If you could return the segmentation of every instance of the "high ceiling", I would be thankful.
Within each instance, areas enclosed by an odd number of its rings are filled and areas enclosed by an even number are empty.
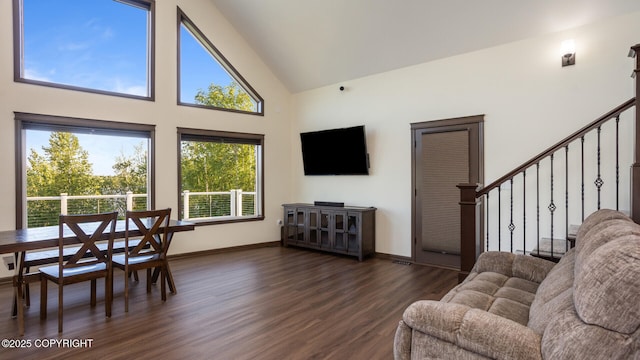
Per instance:
[[[538,0],[532,1],[504,0],[211,0],[288,88],[294,93],[365,76],[464,53],[506,43],[581,26],[609,17],[640,11],[640,0]]]

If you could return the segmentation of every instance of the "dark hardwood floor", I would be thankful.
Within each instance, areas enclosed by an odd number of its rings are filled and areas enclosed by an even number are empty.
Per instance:
[[[419,299],[439,299],[457,283],[457,272],[415,265],[396,264],[387,259],[372,258],[362,262],[349,258],[293,248],[268,247],[220,254],[174,259],[170,261],[178,292],[162,303],[158,284],[147,295],[143,273],[140,282],[132,284],[129,313],[124,313],[123,272],[115,271],[113,316],[109,319],[104,317],[103,282],[98,284],[98,305],[94,308],[89,307],[89,284],[77,284],[65,287],[64,332],[60,337],[57,332],[57,287],[51,283],[49,287],[48,318],[41,322],[39,318],[39,287],[33,283],[31,307],[26,310],[26,332],[23,338],[18,337],[17,321],[10,316],[13,289],[9,283],[0,287],[0,338],[30,340],[31,348],[15,349],[0,348],[0,359],[56,359],[60,358],[131,359],[391,359],[394,333],[403,311],[412,302]],[[93,339],[91,348],[35,347],[44,339]]]

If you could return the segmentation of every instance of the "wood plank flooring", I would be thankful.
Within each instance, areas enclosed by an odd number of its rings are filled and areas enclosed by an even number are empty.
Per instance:
[[[26,332],[23,338],[18,337],[17,321],[10,316],[13,288],[8,284],[0,286],[0,338],[31,340],[31,349],[9,349],[0,347],[0,359],[56,359],[60,358],[129,359],[391,359],[394,333],[403,311],[413,301],[421,299],[439,299],[457,283],[457,273],[453,271],[416,265],[397,264],[387,259],[372,258],[362,262],[349,258],[293,248],[268,247],[234,252],[170,260],[178,292],[163,303],[160,298],[159,285],[154,286],[150,294],[146,294],[145,275],[141,273],[141,282],[132,284],[129,313],[124,313],[123,272],[115,271],[113,315],[109,319],[104,317],[103,282],[98,282],[98,305],[94,308],[89,307],[89,283],[65,286],[64,332],[60,337],[57,332],[57,287],[49,284],[48,318],[41,322],[39,318],[39,286],[33,286],[31,307],[26,310]],[[93,339],[91,348],[35,348],[36,339]]]

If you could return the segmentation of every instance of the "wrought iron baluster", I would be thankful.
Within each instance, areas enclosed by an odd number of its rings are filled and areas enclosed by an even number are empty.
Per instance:
[[[523,177],[523,249],[526,254],[526,169],[522,171]]]
[[[584,142],[585,140],[583,135],[581,138],[581,210],[582,208],[581,216],[582,222],[584,221],[585,217],[585,184],[584,179],[585,175],[584,166]]]
[[[597,129],[597,177],[594,183],[597,188],[597,209],[599,210],[601,206],[601,187],[603,186],[604,182],[601,177],[601,146],[600,148],[601,140],[601,126],[598,126]]]
[[[617,116],[616,117],[616,141],[615,145],[616,155],[616,210],[619,210],[619,125],[620,115],[619,115]]]
[[[498,235],[498,251],[502,250],[501,249],[501,206],[501,183],[498,187],[498,229],[497,227]]]
[[[537,234],[536,238],[537,244],[537,253],[539,256],[540,242],[540,200],[539,193],[540,195],[539,188],[540,181],[539,172],[540,164],[536,162],[536,198],[537,196],[536,205],[536,214]]]
[[[489,216],[490,212],[490,190],[486,195],[486,199],[487,203],[486,208],[487,208],[486,215],[486,245],[486,251],[489,251],[489,240],[490,224],[490,220]]]
[[[568,177],[569,179],[569,170],[568,166],[569,158],[568,159],[569,153],[569,145],[566,145],[565,148],[565,239],[568,239],[569,235],[569,196],[568,192],[569,184]],[[565,250],[568,250],[568,244],[567,247]]]
[[[556,209],[556,205],[554,203],[554,154],[551,154],[550,157],[550,204],[548,205],[548,209],[550,212],[550,229],[551,247],[550,251],[552,259],[554,254],[553,250],[554,230],[554,213]]]
[[[508,226],[508,228],[510,232],[510,252],[513,253],[513,233],[515,229],[515,226],[513,222],[513,178],[511,178],[510,181],[510,223]]]

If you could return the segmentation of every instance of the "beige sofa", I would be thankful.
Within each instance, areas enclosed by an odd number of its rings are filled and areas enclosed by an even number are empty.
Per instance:
[[[396,331],[394,346],[394,359],[636,359],[640,358],[640,227],[623,214],[612,210],[599,210],[588,217],[578,230],[575,248],[570,250],[557,264],[534,257],[501,252],[487,252],[482,254],[468,277],[439,301],[417,301],[406,309]]]

